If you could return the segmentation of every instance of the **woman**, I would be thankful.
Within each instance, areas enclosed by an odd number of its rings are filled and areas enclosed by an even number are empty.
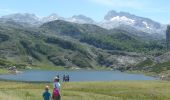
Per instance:
[[[61,100],[60,91],[60,86],[61,86],[59,82],[59,77],[55,77],[54,80],[53,87],[53,91],[52,100]]]

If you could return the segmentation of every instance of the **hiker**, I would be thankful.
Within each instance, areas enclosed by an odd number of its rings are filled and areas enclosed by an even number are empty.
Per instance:
[[[44,91],[43,96],[44,100],[50,100],[51,96],[51,94],[49,92],[49,86],[46,86],[45,89],[45,93]]]
[[[52,100],[61,100],[60,91],[60,86],[61,86],[59,82],[59,77],[55,77],[54,79],[53,88]]]
[[[56,77],[60,78],[58,74]]]
[[[66,77],[67,76],[63,75],[63,82],[66,82]]]
[[[66,82],[69,82],[70,78],[68,74],[66,77]]]

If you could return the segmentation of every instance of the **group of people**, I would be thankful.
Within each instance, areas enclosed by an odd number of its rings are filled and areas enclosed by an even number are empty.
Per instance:
[[[58,74],[54,79],[53,86],[52,96],[51,93],[49,91],[49,86],[45,86],[45,93],[44,91],[43,96],[44,100],[61,100],[60,89],[61,84],[59,82],[60,78]],[[69,82],[70,80],[70,76],[68,75],[63,75],[63,82]]]
[[[69,82],[70,78],[69,75],[63,75],[63,82]]]
[[[70,80],[70,76],[68,75],[63,75],[63,82],[69,82]],[[61,78],[59,77],[61,76],[57,75],[58,78]]]
[[[49,86],[47,86],[45,87],[45,91],[42,96],[43,96],[44,100],[61,100],[60,90],[60,86],[61,86],[59,82],[59,77],[55,77],[54,80],[53,84],[53,88],[52,95],[51,94],[49,91]]]

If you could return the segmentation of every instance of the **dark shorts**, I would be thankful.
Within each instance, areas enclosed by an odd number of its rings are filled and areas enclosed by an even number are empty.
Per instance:
[[[61,100],[61,96],[60,95],[58,96],[53,96],[53,100]]]

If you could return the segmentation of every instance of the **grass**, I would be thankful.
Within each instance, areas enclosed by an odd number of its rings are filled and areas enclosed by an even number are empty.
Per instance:
[[[9,73],[7,69],[4,69],[0,68],[0,74],[5,74]]]
[[[67,69],[61,66],[53,66],[43,65],[41,66],[29,66],[33,69],[31,70],[53,70],[51,71],[58,70],[67,70]],[[0,74],[8,74],[9,72],[10,71],[4,68],[0,68]],[[23,71],[28,69],[21,68],[18,68],[19,71]]]
[[[170,100],[170,82],[166,81],[115,81],[111,82],[79,82],[63,83],[62,86],[62,92],[61,90],[62,96],[62,100],[111,100]],[[42,100],[42,96],[43,89],[45,85],[50,85],[50,87],[52,87],[50,83],[28,83],[14,82],[10,82],[0,81],[0,100]],[[52,89],[53,88],[50,88],[51,91]]]
[[[75,69],[69,68],[61,66],[52,66],[46,65],[43,65],[39,66],[32,66],[32,69],[35,70],[53,70],[51,71],[58,70],[68,70],[66,71],[73,70],[77,70]],[[93,70],[111,70],[111,68],[102,66],[95,66]],[[88,69],[85,68],[80,68],[86,70]]]
[[[65,70],[67,69],[61,66],[50,66],[46,65],[42,65],[40,66],[32,66],[32,69],[37,70]]]

